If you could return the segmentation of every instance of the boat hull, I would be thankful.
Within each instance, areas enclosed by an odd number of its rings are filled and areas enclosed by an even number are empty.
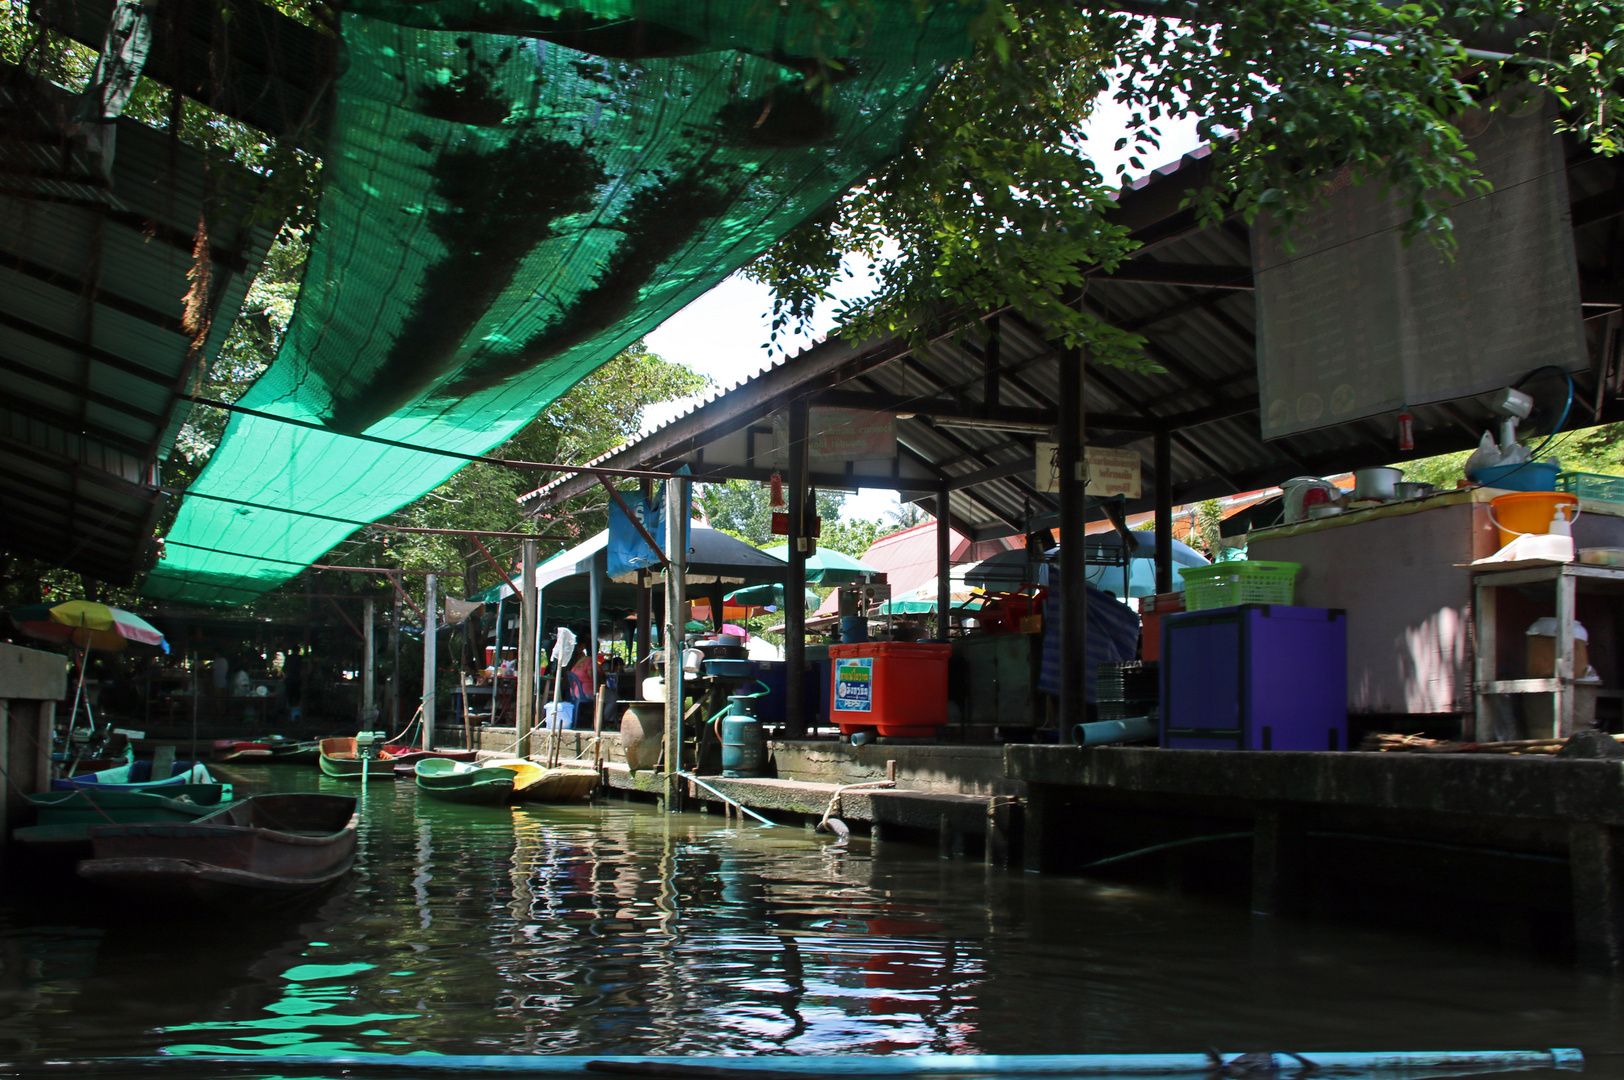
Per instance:
[[[361,779],[363,774],[369,777],[394,778],[395,758],[386,754],[375,757],[363,758],[359,755],[355,738],[350,738],[322,739],[319,745],[319,762],[321,770],[325,775],[340,779]]]
[[[174,774],[166,779],[150,780],[151,762],[143,761],[95,773],[57,779],[52,782],[52,789],[58,791],[148,792],[155,791],[162,793],[196,785],[219,787],[222,792],[216,802],[230,798],[230,785],[218,784],[203,764],[188,762],[174,762]]]
[[[414,767],[416,787],[425,795],[439,800],[468,804],[495,804],[512,800],[517,775],[509,768],[488,767],[441,758],[430,758],[418,762]]]
[[[596,770],[583,767],[560,767],[546,770],[541,777],[523,789],[519,797],[524,801],[554,803],[585,801],[599,784],[599,775]]]
[[[205,903],[277,903],[333,884],[353,867],[356,849],[356,798],[321,794],[259,795],[187,823],[149,823],[93,826],[90,830],[92,857],[78,864],[79,877],[145,899]]]

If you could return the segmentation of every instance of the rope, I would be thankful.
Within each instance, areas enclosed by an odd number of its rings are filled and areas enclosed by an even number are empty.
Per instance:
[[[837,788],[833,794],[819,823],[813,831],[829,831],[826,824],[835,814],[839,807],[841,797],[844,792],[856,789],[875,788],[895,788],[895,781],[889,780],[882,780],[844,785]]]

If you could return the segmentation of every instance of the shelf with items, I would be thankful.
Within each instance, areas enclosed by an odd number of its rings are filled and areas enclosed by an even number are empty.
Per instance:
[[[1474,661],[1475,731],[1468,736],[1481,740],[1495,737],[1497,698],[1510,696],[1527,700],[1539,695],[1549,699],[1550,737],[1564,738],[1574,733],[1576,725],[1576,706],[1582,693],[1607,698],[1624,698],[1624,688],[1599,686],[1584,681],[1586,672],[1576,670],[1576,625],[1582,597],[1609,616],[1612,624],[1624,610],[1624,569],[1579,563],[1554,564],[1501,570],[1491,565],[1473,568],[1473,607],[1476,638]],[[1502,589],[1551,596],[1555,622],[1553,674],[1545,677],[1501,678]],[[1546,733],[1530,731],[1521,734],[1539,738]]]

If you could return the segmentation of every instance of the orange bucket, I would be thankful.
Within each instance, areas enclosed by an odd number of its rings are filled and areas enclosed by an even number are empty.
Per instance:
[[[1573,507],[1566,516],[1570,522],[1576,519],[1579,512],[1577,495],[1565,492],[1537,491],[1533,492],[1517,492],[1498,496],[1490,500],[1489,517],[1499,531],[1500,547],[1504,546],[1520,535],[1533,534],[1546,535],[1559,507],[1566,505]]]

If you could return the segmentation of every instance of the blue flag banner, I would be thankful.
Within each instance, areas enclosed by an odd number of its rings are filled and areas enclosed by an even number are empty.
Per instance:
[[[643,538],[617,502],[611,501],[608,512],[607,572],[612,580],[644,569],[660,569],[660,558]],[[649,499],[633,494],[624,494],[625,501],[644,528],[656,541],[663,544],[665,525],[663,485]]]

